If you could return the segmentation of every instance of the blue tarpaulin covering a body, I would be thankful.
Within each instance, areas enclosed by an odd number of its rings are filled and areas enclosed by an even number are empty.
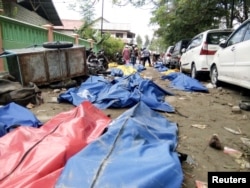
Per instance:
[[[40,127],[42,124],[31,111],[13,102],[9,103],[9,104],[2,107],[0,107],[0,137],[6,134],[14,128],[18,127],[19,126],[23,126]]]
[[[100,109],[115,108],[120,108],[131,107],[137,103],[142,101],[148,105],[151,109],[168,112],[174,112],[174,108],[164,100],[166,95],[173,95],[172,93],[167,91],[163,89],[157,85],[151,80],[142,78],[139,73],[135,73],[128,76],[120,77],[110,82],[102,76],[91,76],[84,82],[83,82],[79,88],[71,88],[64,93],[60,94],[58,97],[58,102],[67,102],[71,103],[77,107],[81,102],[88,100],[93,104]]]
[[[107,187],[111,188],[126,187],[137,187],[150,188],[154,187],[175,188],[180,188],[183,180],[183,174],[181,164],[176,151],[178,134],[178,128],[176,123],[170,121],[156,111],[151,110],[145,103],[141,102],[136,105],[122,114],[110,123],[106,132],[101,136],[68,160],[56,184],[55,188],[63,187],[86,188],[93,187],[98,188]]]
[[[172,72],[174,73],[170,73],[167,75],[162,76],[162,79],[167,79],[171,81],[171,85],[173,88],[185,91],[195,91],[204,92],[208,92],[208,89],[197,80],[186,75],[182,73],[178,72]]]
[[[168,70],[168,68],[164,65],[161,63],[158,62],[154,64],[154,68],[158,70],[159,72],[163,72]]]

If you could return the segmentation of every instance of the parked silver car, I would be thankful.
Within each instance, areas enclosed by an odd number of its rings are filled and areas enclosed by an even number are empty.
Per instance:
[[[166,51],[163,58],[163,64],[168,67],[169,67],[170,63],[170,61],[172,53],[174,46],[169,46]]]
[[[219,48],[215,55],[210,67],[210,75],[211,81],[214,85],[218,85],[219,81],[225,82],[245,88],[250,89],[250,54],[249,56],[250,50],[250,18],[244,22],[230,35],[226,41],[220,43]]]

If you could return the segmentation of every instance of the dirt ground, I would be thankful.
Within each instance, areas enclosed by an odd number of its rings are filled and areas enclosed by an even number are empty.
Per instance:
[[[142,73],[146,78],[150,78],[161,87],[174,93],[174,96],[167,96],[165,100],[176,109],[176,113],[162,113],[168,119],[179,124],[179,138],[177,151],[188,155],[188,161],[182,162],[184,177],[183,188],[196,188],[195,181],[207,182],[207,173],[214,171],[249,171],[250,147],[240,139],[243,137],[250,138],[250,111],[245,111],[237,109],[240,101],[245,100],[250,100],[249,91],[236,87],[225,84],[221,87],[209,89],[209,93],[191,92],[187,92],[173,89],[169,87],[169,81],[165,80],[161,80],[162,73],[151,67],[147,67],[147,69]],[[56,90],[47,88],[42,88],[42,95],[44,99],[44,103],[31,109],[31,110],[43,123],[55,115],[63,111],[67,111],[75,107],[70,104],[56,102],[56,98],[59,94]],[[242,155],[234,155],[226,153],[221,150],[217,150],[208,145],[213,133],[217,135],[223,147],[228,147],[240,151]],[[114,119],[127,109],[108,109],[103,111]],[[201,81],[205,86],[209,85],[209,81]]]

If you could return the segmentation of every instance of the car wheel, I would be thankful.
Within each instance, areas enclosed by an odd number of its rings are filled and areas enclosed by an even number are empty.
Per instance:
[[[197,78],[197,73],[195,64],[193,64],[191,68],[191,77],[193,78]]]
[[[250,101],[241,101],[239,104],[240,109],[248,111],[250,111]]]
[[[218,71],[216,66],[214,65],[211,69],[210,75],[210,79],[212,84],[217,86],[218,84]]]
[[[55,41],[57,42],[47,42],[43,43],[43,47],[46,48],[69,48],[73,46],[73,43],[71,42],[67,42],[63,41],[65,42]]]

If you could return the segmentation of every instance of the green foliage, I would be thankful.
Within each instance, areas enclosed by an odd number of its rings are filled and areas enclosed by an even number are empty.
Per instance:
[[[91,39],[96,43],[98,44],[96,45],[102,45],[102,44],[104,41],[109,39],[110,37],[110,33],[105,33],[101,34],[99,30],[93,29],[90,24],[88,24],[85,22],[82,26],[77,32],[79,34],[80,38],[87,39]]]
[[[225,8],[225,6],[221,0],[211,0],[207,1],[193,0],[192,1],[188,0],[175,0],[173,5],[170,10],[167,5],[162,4],[154,13],[152,21],[159,24],[159,28],[156,32],[157,35],[163,38],[167,46],[171,45],[182,39],[194,37],[197,34],[205,30],[219,27],[220,21],[228,12]]]
[[[92,1],[94,0],[75,0],[74,2],[70,3],[68,8],[72,10],[79,10],[76,12],[79,12],[84,19],[84,21],[88,24],[92,22],[95,15],[95,8],[94,6],[96,2],[96,0]]]
[[[110,62],[115,61],[115,55],[117,52],[120,53],[122,52],[124,46],[124,42],[120,39],[114,38],[115,37],[112,37],[108,38],[108,39],[104,41],[102,45],[105,52],[105,54],[109,60]]]
[[[145,41],[143,47],[148,47],[150,43],[150,40],[148,35],[145,36]]]
[[[142,43],[143,43],[142,39],[140,35],[137,35],[136,40],[136,41],[138,48],[141,48],[142,47]]]
[[[156,38],[150,42],[150,41],[147,35],[143,45],[140,38],[136,39],[137,44],[149,47],[153,49],[157,49],[156,43],[158,42],[161,47],[165,49],[170,45],[172,45],[178,41],[185,38],[192,38],[197,34],[207,29],[218,28],[223,25],[227,28],[231,27],[233,19],[241,22],[248,18],[250,11],[250,0],[112,0],[113,4],[123,6],[130,4],[136,7],[140,7],[152,5],[152,16],[149,23],[159,25],[158,29],[154,33]],[[92,9],[97,1],[95,0],[77,0],[80,4],[85,12],[85,20],[89,20],[87,15],[88,11],[91,18],[93,12]],[[94,31],[85,30],[83,36],[94,39]],[[102,37],[101,40],[94,40],[102,42],[106,39]]]
[[[97,32],[95,29],[93,29],[87,25],[85,23],[77,32],[81,38],[86,39],[91,39],[95,41],[96,42],[97,40],[95,36],[96,36]]]
[[[165,43],[161,37],[157,38],[159,37],[154,37],[151,41],[150,46],[149,44],[149,48],[151,51],[155,51],[161,54],[162,53],[164,53],[166,49],[164,48],[166,48],[165,45],[166,47]]]

